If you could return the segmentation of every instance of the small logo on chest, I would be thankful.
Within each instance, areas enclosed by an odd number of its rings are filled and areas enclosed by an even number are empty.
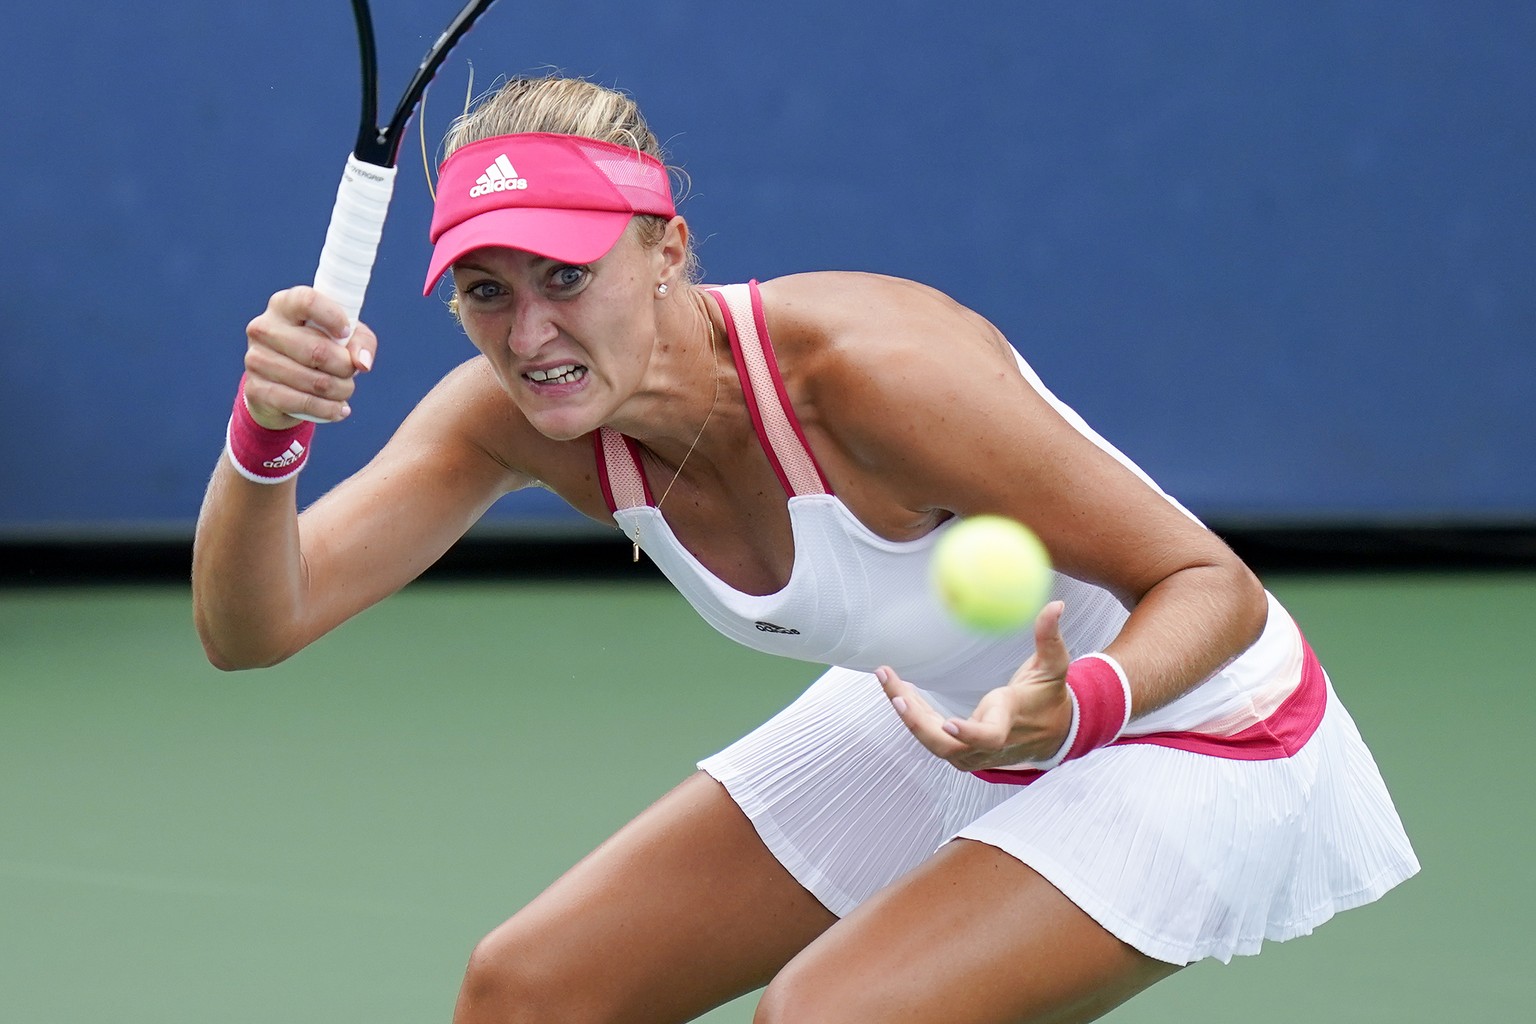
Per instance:
[[[756,621],[754,625],[757,630],[762,632],[769,633],[791,635],[799,635],[800,631],[797,629],[780,625],[765,621]]]

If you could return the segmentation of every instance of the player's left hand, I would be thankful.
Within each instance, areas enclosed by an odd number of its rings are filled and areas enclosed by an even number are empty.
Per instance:
[[[900,678],[892,668],[882,666],[875,673],[892,705],[911,732],[928,750],[962,770],[970,771],[1047,761],[1059,750],[1071,726],[1072,706],[1065,679],[1070,657],[1059,627],[1064,605],[1059,600],[1044,607],[1035,621],[1035,652],[1005,685],[985,694],[968,718],[945,717],[933,708],[914,685]]]

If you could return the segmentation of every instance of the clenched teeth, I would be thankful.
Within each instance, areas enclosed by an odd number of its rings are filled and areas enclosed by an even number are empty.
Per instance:
[[[531,370],[525,376],[532,381],[539,383],[552,383],[561,384],[574,382],[584,376],[586,372],[586,368],[577,364],[567,364],[543,370]]]

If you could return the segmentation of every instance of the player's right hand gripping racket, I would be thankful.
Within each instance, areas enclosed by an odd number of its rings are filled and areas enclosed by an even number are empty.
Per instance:
[[[362,96],[360,125],[353,153],[347,159],[313,283],[316,290],[339,303],[353,323],[357,322],[371,275],[394,186],[397,156],[404,131],[429,83],[451,50],[495,0],[469,0],[427,51],[405,89],[388,123],[378,124],[377,65],[373,25],[367,0],[351,0],[356,24],[362,70]]]

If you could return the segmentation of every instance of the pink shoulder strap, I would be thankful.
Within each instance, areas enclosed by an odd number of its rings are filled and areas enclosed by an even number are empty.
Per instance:
[[[640,465],[639,454],[632,439],[604,425],[593,434],[597,470],[602,494],[611,513],[620,509],[653,504],[652,495]]]
[[[764,450],[787,495],[830,494],[831,489],[811,453],[801,427],[788,400],[768,335],[757,282],[707,289],[721,309],[737,369],[754,427]],[[633,440],[608,427],[601,427],[593,436],[600,486],[610,511],[654,504]]]
[[[722,310],[738,372],[755,428],[761,443],[787,495],[831,494],[831,489],[814,458],[790,403],[776,362],[763,313],[762,301],[756,280],[747,284],[726,286],[709,291]]]

